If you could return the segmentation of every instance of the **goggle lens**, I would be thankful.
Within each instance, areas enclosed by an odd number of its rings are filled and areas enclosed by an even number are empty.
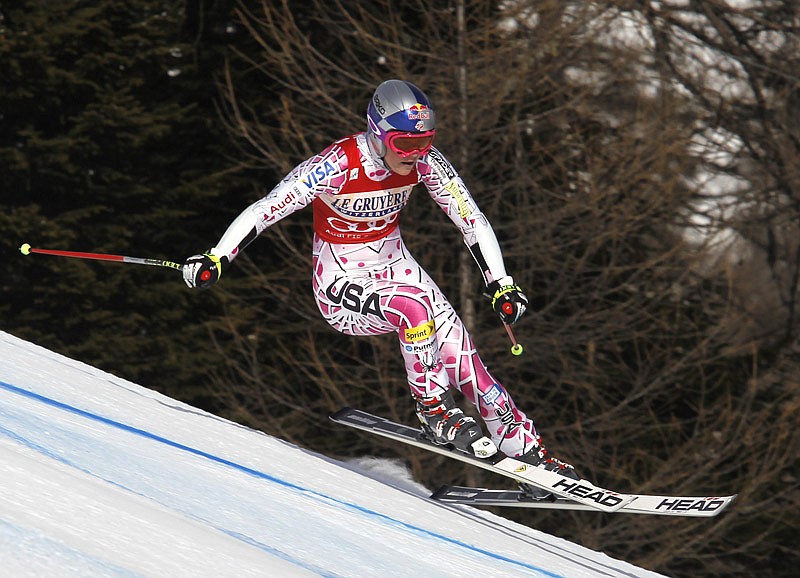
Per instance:
[[[435,130],[419,133],[411,133],[393,132],[388,135],[386,141],[392,151],[402,157],[408,156],[418,151],[422,156],[430,150],[435,134]]]

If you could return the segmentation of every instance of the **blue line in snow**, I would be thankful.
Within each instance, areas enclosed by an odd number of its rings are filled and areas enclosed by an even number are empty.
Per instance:
[[[60,409],[163,444],[232,468],[257,478],[264,479],[279,485],[319,497],[391,523],[417,533],[435,538],[440,540],[484,555],[491,558],[529,569],[551,578],[567,578],[560,574],[480,548],[474,545],[427,530],[373,510],[307,488],[229,460],[171,440],[150,432],[78,408],[28,390],[0,381],[0,387],[16,394],[39,401],[47,405]]]

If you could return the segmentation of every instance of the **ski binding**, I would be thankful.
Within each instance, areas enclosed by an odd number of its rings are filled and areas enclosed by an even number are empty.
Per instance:
[[[575,480],[552,471],[545,470],[507,456],[499,452],[487,458],[482,458],[456,450],[447,446],[434,444],[423,435],[421,429],[399,424],[363,411],[350,408],[344,408],[329,417],[332,421],[418,447],[466,462],[510,478],[536,487],[559,497],[568,498],[596,510],[614,512],[633,500],[633,496],[618,493],[595,485],[587,480]]]

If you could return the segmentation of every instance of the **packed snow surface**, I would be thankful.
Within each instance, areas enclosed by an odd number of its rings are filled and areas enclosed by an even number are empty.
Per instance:
[[[2,575],[12,577],[275,577],[289,576],[418,577],[641,577],[654,578],[657,574],[478,509],[438,504],[428,499],[428,491],[408,478],[396,463],[368,458],[346,465],[212,415],[0,331],[0,547]]]

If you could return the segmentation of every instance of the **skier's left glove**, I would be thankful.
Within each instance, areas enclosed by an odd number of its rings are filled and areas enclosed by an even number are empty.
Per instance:
[[[187,259],[182,269],[184,281],[189,287],[194,288],[205,289],[210,287],[216,283],[220,278],[224,269],[228,264],[227,256],[219,257],[210,253],[206,253],[201,255],[195,255]]]
[[[493,308],[504,323],[512,325],[518,322],[525,312],[528,304],[528,300],[519,286],[515,285],[512,277],[506,276],[494,281],[487,286],[487,295],[491,300]]]

